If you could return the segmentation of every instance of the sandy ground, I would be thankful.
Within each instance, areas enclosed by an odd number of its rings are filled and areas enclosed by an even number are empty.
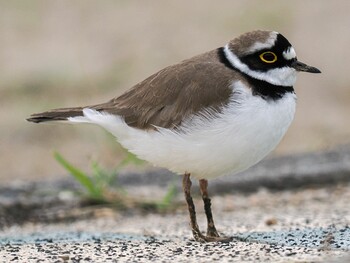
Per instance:
[[[221,46],[233,37],[243,32],[255,29],[272,29],[282,32],[295,46],[300,60],[320,68],[323,73],[319,75],[300,74],[296,87],[298,106],[295,121],[287,135],[277,150],[275,154],[309,151],[327,148],[350,141],[350,93],[349,84],[350,36],[348,26],[350,22],[350,2],[346,0],[328,1],[313,0],[279,1],[211,1],[207,0],[190,2],[183,0],[170,3],[155,0],[146,2],[134,1],[49,1],[37,0],[0,1],[0,127],[0,182],[10,182],[17,179],[30,180],[44,178],[55,178],[64,172],[51,156],[54,148],[80,167],[88,167],[91,160],[99,160],[103,166],[111,168],[124,155],[114,140],[100,129],[86,126],[34,125],[23,121],[30,113],[56,107],[83,105],[104,101],[121,93],[149,75],[166,66],[202,52]]]
[[[5,228],[0,232],[0,261],[5,262],[12,260],[22,262],[36,262],[41,259],[45,262],[166,262],[170,260],[180,262],[348,262],[350,254],[350,222],[348,201],[350,197],[350,184],[317,189],[307,189],[294,191],[274,192],[263,190],[247,195],[230,194],[213,198],[214,215],[219,232],[236,238],[230,243],[219,243],[201,244],[192,240],[188,223],[188,215],[184,206],[169,214],[120,213],[108,208],[94,208],[94,218],[55,224],[29,223],[20,226],[16,225]],[[200,227],[205,230],[205,218],[200,200],[196,199]]]
[[[281,157],[266,160],[238,177],[230,176],[209,182],[209,189],[212,199],[213,212],[217,228],[221,234],[234,237],[231,243],[201,244],[193,240],[189,226],[189,220],[180,185],[180,178],[176,178],[177,194],[165,210],[152,210],[149,201],[158,202],[167,194],[168,185],[174,182],[174,175],[161,170],[150,173],[132,173],[120,175],[118,186],[122,186],[127,195],[124,199],[124,204],[129,201],[126,209],[117,209],[117,206],[89,204],[77,194],[78,184],[71,180],[12,183],[12,186],[0,187],[0,261],[36,262],[40,260],[48,262],[167,262],[171,260],[182,262],[350,262],[350,211],[348,201],[350,197],[350,147],[338,149],[337,151]],[[193,181],[192,194],[196,205],[199,226],[204,231],[206,222],[197,182]],[[147,207],[129,203],[132,197],[134,201],[143,202],[148,201]]]

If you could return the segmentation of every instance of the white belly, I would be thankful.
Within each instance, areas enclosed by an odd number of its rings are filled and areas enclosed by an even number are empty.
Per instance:
[[[276,101],[267,101],[258,96],[252,96],[250,90],[246,89],[241,82],[237,82],[232,86],[240,94],[224,110],[213,119],[209,119],[202,116],[198,116],[186,122],[178,132],[162,128],[157,131],[145,131],[130,127],[120,118],[112,115],[104,115],[91,110],[83,111],[90,122],[101,125],[117,137],[119,142],[131,152],[157,166],[164,167],[176,173],[182,174],[186,172],[199,179],[207,179],[244,170],[257,163],[276,147],[286,132],[294,117],[296,100],[295,94],[287,93],[283,98]]]

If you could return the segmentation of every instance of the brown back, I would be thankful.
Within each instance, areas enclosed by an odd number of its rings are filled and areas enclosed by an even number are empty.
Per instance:
[[[187,118],[195,114],[199,114],[210,110],[213,112],[220,112],[224,106],[228,103],[232,92],[230,85],[233,79],[242,79],[242,75],[233,69],[226,66],[220,59],[218,49],[216,49],[189,59],[174,65],[167,67],[144,80],[125,93],[105,103],[87,106],[85,108],[91,108],[113,114],[122,116],[128,125],[142,129],[155,129],[155,126],[166,128],[175,129]],[[83,116],[82,110],[84,107],[56,109],[31,115],[28,121],[35,122],[40,122],[61,120],[65,120],[70,117]]]
[[[211,51],[168,67],[150,76],[119,97],[115,98],[108,102],[103,104],[92,106],[98,110],[102,110],[114,114],[123,116],[128,125],[142,129],[154,129],[153,125],[166,128],[175,128],[179,126],[181,122],[192,114],[197,114],[206,109],[205,108],[220,112],[223,106],[227,104],[232,91],[229,86],[233,78],[241,76],[237,72],[227,67],[220,62],[217,50]]]

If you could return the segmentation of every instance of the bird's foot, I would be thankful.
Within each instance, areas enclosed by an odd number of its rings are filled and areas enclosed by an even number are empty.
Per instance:
[[[209,225],[207,231],[207,236],[210,237],[220,237],[214,225],[212,226]]]
[[[211,235],[204,236],[203,234],[193,231],[193,236],[195,240],[202,243],[213,242],[220,242],[227,243],[232,241],[233,239],[233,237],[220,237],[216,232],[217,236],[209,236]]]
[[[218,236],[220,237],[205,236],[206,240],[206,242],[215,242],[228,243],[232,241],[234,239],[231,237],[222,237]]]

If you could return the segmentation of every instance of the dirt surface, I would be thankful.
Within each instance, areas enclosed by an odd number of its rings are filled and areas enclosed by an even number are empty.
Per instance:
[[[209,190],[212,195],[213,212],[219,232],[235,238],[231,243],[201,244],[193,241],[189,227],[188,214],[180,191],[167,210],[143,209],[132,207],[121,210],[109,205],[93,205],[84,201],[75,192],[81,188],[71,180],[15,184],[0,189],[0,257],[3,261],[36,262],[40,260],[47,262],[165,262],[172,260],[179,262],[301,262],[348,262],[350,254],[350,211],[348,203],[350,199],[350,147],[345,147],[333,151],[273,158],[263,162],[239,177],[230,176],[211,182]],[[167,185],[173,181],[174,175],[159,170],[144,174],[124,174],[119,181],[129,194],[142,200],[158,200],[166,193]],[[195,186],[193,190],[200,228],[205,230],[205,217],[198,191]]]
[[[47,262],[166,262],[172,260],[179,262],[211,262],[215,261],[226,262],[331,262],[347,262],[350,251],[350,222],[348,201],[350,197],[350,184],[318,189],[307,189],[295,191],[273,192],[262,190],[250,195],[230,194],[213,197],[214,214],[219,232],[235,237],[234,241],[227,243],[200,244],[192,240],[188,223],[188,214],[184,207],[167,214],[142,213],[134,212],[130,214],[120,213],[108,208],[94,208],[94,216],[79,220],[70,220],[55,224],[35,223],[5,227],[0,233],[0,258],[5,262],[12,260],[22,262],[36,262],[40,260]],[[200,227],[206,229],[202,204],[198,198],[196,202]]]

